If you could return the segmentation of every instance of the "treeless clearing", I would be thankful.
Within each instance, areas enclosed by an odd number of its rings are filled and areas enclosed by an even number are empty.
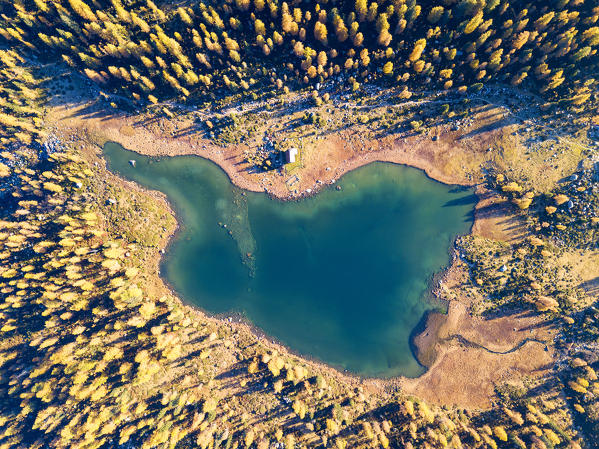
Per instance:
[[[464,263],[456,259],[439,284],[437,294],[450,302],[447,314],[432,313],[428,315],[424,331],[413,338],[420,361],[430,369],[418,379],[403,379],[401,385],[405,391],[438,404],[483,408],[491,407],[496,386],[504,382],[517,383],[527,376],[536,377],[546,374],[552,365],[554,355],[553,344],[554,328],[539,315],[524,311],[517,311],[513,314],[487,318],[472,315],[468,307],[474,300],[463,295],[458,288],[466,282],[468,273]]]
[[[470,135],[468,127],[458,131],[451,131],[447,125],[430,130],[430,134],[389,135],[369,140],[363,137],[368,125],[356,125],[350,128],[309,139],[304,139],[300,166],[292,171],[300,179],[291,192],[286,183],[291,176],[284,171],[254,172],[245,160],[244,152],[248,150],[253,142],[223,147],[215,145],[198,132],[180,135],[175,131],[194,127],[188,118],[167,120],[160,117],[154,121],[140,122],[138,118],[114,115],[108,116],[98,116],[90,112],[90,104],[76,106],[56,106],[48,113],[48,121],[63,130],[71,129],[84,130],[100,145],[107,141],[115,141],[127,148],[146,155],[169,156],[188,154],[198,155],[216,162],[237,186],[254,191],[266,191],[277,198],[287,198],[305,195],[307,188],[317,192],[321,187],[332,183],[346,172],[375,161],[393,162],[412,166],[423,170],[432,178],[448,184],[471,185],[483,181],[479,166],[489,158],[484,149],[502,132],[500,128]],[[431,136],[439,136],[436,141]],[[266,122],[264,129],[269,129]]]
[[[513,205],[506,200],[497,196],[480,185],[476,190],[479,200],[474,210],[475,220],[472,229],[473,234],[490,239],[513,243],[520,242],[527,234],[526,222],[521,217],[514,213]]]
[[[416,379],[405,379],[400,383],[404,390],[427,401],[441,405],[453,405],[461,407],[488,408],[492,406],[496,386],[503,382],[518,382],[527,377],[538,377],[547,373],[553,364],[553,349],[544,350],[545,345],[537,342],[527,342],[520,349],[508,354],[494,354],[479,348],[473,348],[457,345],[447,345],[439,355],[436,361],[425,374]]]

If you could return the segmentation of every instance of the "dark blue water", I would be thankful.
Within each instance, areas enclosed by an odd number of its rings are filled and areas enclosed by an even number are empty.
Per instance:
[[[110,169],[131,180],[165,193],[177,211],[182,229],[168,251],[163,264],[163,272],[167,280],[185,300],[213,313],[241,313],[255,325],[296,352],[364,376],[416,376],[425,371],[414,358],[409,345],[410,334],[426,311],[435,307],[426,294],[431,277],[449,262],[449,249],[456,235],[469,232],[475,198],[471,191],[435,182],[416,169],[392,164],[374,163],[347,174],[337,183],[343,189],[328,188],[311,198],[296,202],[275,201],[261,193],[244,193],[230,183],[225,173],[210,161],[191,156],[153,159],[125,150],[117,144],[107,143],[104,150]],[[135,168],[127,162],[136,159]]]

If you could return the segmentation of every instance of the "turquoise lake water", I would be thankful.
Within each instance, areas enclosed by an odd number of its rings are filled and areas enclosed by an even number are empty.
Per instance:
[[[295,202],[272,201],[265,193],[244,192],[232,185],[224,172],[210,161],[195,156],[180,156],[160,159],[145,157],[108,142],[103,150],[111,170],[146,187],[164,192],[177,212],[181,230],[167,250],[162,267],[163,276],[184,300],[214,314],[241,314],[271,337],[298,353],[363,376],[418,376],[424,372],[412,353],[409,337],[426,312],[436,307],[427,295],[432,277],[449,263],[449,250],[456,235],[469,232],[476,199],[471,190],[434,182],[417,169],[386,163],[373,163],[345,175],[336,183],[342,190],[329,187],[310,198]]]

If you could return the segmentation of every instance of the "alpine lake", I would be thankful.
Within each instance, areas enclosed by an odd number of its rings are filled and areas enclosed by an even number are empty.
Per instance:
[[[177,212],[180,228],[162,260],[161,274],[183,300],[211,314],[240,315],[267,335],[299,354],[364,377],[418,376],[426,370],[416,360],[410,338],[427,312],[444,308],[430,296],[431,280],[450,262],[450,249],[456,236],[469,233],[476,198],[471,189],[442,184],[430,179],[420,170],[390,163],[372,163],[349,173],[311,197],[295,201],[272,200],[267,194],[243,191],[232,184],[226,174],[214,163],[196,156],[152,158],[127,150],[114,142],[104,145],[104,154],[110,170],[147,188],[164,192]]]

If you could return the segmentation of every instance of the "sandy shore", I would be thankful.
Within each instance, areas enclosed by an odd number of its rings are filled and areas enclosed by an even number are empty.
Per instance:
[[[443,128],[433,130],[434,140],[428,135],[415,135],[400,139],[390,136],[373,141],[364,141],[359,129],[347,130],[318,139],[303,150],[302,165],[292,175],[282,172],[252,173],[244,159],[244,152],[249,147],[242,145],[220,147],[191,133],[183,136],[166,135],[157,132],[135,117],[107,116],[84,113],[86,105],[78,107],[56,107],[47,115],[51,126],[64,135],[75,134],[96,145],[96,157],[102,157],[98,146],[108,141],[113,141],[142,154],[156,156],[197,155],[213,161],[223,169],[235,185],[251,191],[265,191],[276,198],[291,199],[315,193],[322,187],[333,183],[346,172],[375,161],[393,162],[412,166],[424,170],[432,179],[449,184],[473,185],[481,181],[476,169],[484,158],[483,148],[496,137],[493,131],[475,135],[467,139],[460,135]],[[511,316],[488,320],[472,317],[467,310],[468,302],[463,298],[440,295],[449,301],[449,313],[445,315],[430,314],[426,329],[414,340],[429,370],[417,379],[398,378],[386,380],[374,379],[363,380],[355,376],[338,373],[339,379],[352,384],[360,384],[374,391],[392,391],[397,387],[437,404],[485,408],[491,406],[495,385],[499,382],[517,380],[526,375],[542,375],[551,363],[553,355],[543,344],[530,341],[511,351],[529,337],[544,341],[551,332],[541,327],[534,336],[518,331],[537,323],[531,317]],[[485,214],[475,212],[474,232],[480,235],[507,240],[516,238],[506,226],[508,209],[494,198],[479,189],[478,211],[485,210]],[[437,288],[450,292],[466,273],[455,259]],[[266,338],[247,323],[225,320],[230,325],[252,332],[260,339]],[[336,372],[333,368],[314,362],[309,362],[314,366]],[[177,122],[176,129],[185,129],[190,123]],[[288,180],[296,176],[298,180],[290,189]],[[287,350],[271,342],[280,351]],[[156,267],[160,256],[156,253]]]

